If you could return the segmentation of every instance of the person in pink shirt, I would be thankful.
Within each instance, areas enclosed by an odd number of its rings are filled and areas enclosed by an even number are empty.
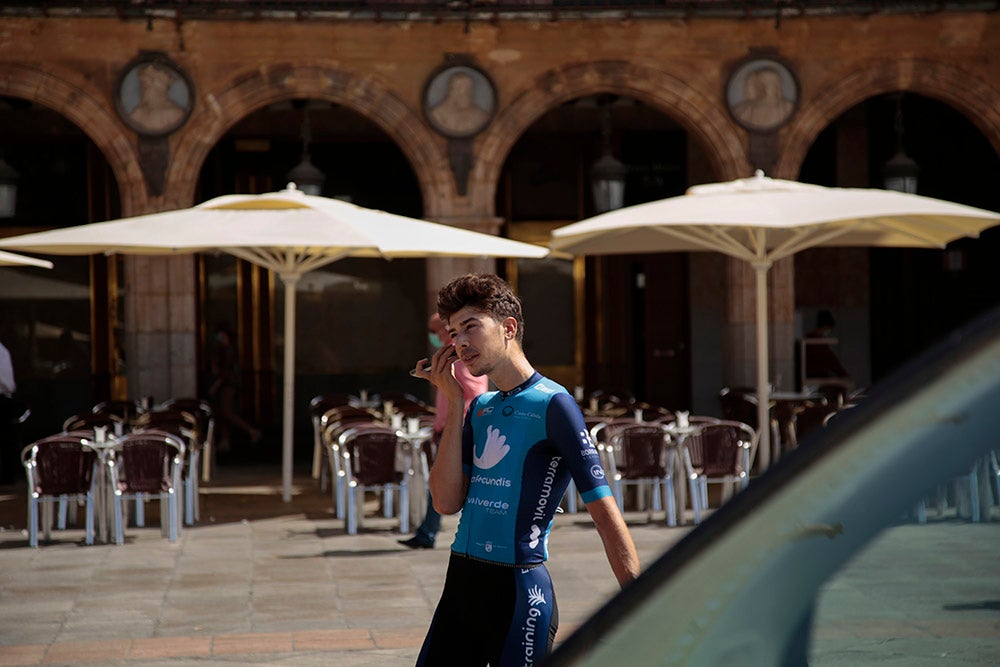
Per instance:
[[[427,511],[424,519],[413,537],[398,542],[412,549],[429,549],[434,547],[436,536],[440,528],[441,515],[435,510],[429,492],[428,495]],[[455,376],[463,388],[464,396],[464,408],[467,412],[472,399],[488,390],[488,376],[474,377],[459,360],[453,366]],[[447,399],[438,391],[435,402],[435,418],[433,426],[434,435],[432,440],[431,455],[432,460],[445,425],[448,407]],[[433,313],[428,320],[428,329],[431,345],[436,349],[449,339],[447,328],[437,313]]]

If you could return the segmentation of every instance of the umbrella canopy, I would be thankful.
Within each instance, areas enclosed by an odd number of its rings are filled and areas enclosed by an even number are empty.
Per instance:
[[[756,270],[756,309],[758,426],[768,424],[768,371],[766,274],[773,262],[808,248],[820,246],[866,246],[943,248],[948,242],[965,236],[976,237],[983,230],[1000,223],[999,213],[930,198],[880,189],[833,188],[768,178],[760,171],[752,178],[690,187],[684,195],[616,210],[552,231],[551,249],[577,255],[593,255],[681,251],[715,251],[748,261]],[[769,466],[769,429],[760,427],[760,467]]]
[[[302,193],[292,183],[285,191],[256,195],[225,195],[189,208],[0,239],[0,247],[54,254],[173,254],[221,250],[276,272],[285,285],[285,324],[283,422],[283,499],[291,500],[295,338],[295,286],[302,274],[345,257],[394,258],[462,257],[506,257],[539,258],[548,254],[547,248],[361,207],[346,202]]]
[[[0,266],[33,266],[52,269],[53,265],[50,261],[37,259],[8,252],[0,251]]]
[[[15,300],[19,301],[36,300],[70,300],[77,301],[90,299],[91,291],[87,286],[72,282],[50,278],[33,272],[27,272],[12,268],[0,268],[0,300]]]

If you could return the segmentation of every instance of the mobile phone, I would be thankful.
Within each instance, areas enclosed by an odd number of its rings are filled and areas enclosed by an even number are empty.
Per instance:
[[[457,353],[453,348],[448,355],[448,359],[457,358]],[[432,364],[428,363],[421,369],[425,372],[430,372],[432,368]],[[417,374],[415,369],[411,369],[409,372],[410,375],[414,377],[419,377]]]

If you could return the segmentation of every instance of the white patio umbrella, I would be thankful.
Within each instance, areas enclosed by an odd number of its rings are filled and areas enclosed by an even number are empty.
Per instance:
[[[171,254],[221,250],[276,272],[285,285],[285,324],[282,456],[283,500],[291,500],[295,338],[295,285],[304,273],[346,257],[395,258],[458,257],[506,257],[541,258],[549,252],[543,247],[361,207],[348,202],[304,194],[291,184],[285,191],[256,195],[224,195],[190,208],[48,231],[0,240],[0,247],[54,254]]]
[[[0,266],[32,266],[51,269],[53,265],[50,261],[34,258],[3,251],[0,251]]]
[[[717,251],[749,262],[756,271],[756,321],[758,424],[760,428],[759,458],[762,469],[769,465],[767,304],[766,275],[773,262],[815,246],[871,246],[943,248],[949,242],[964,236],[977,237],[980,231],[1000,223],[999,213],[930,198],[880,189],[833,188],[768,178],[760,171],[752,178],[690,187],[685,195],[620,209],[554,230],[550,244],[553,250],[579,255],[598,255],[679,251]]]

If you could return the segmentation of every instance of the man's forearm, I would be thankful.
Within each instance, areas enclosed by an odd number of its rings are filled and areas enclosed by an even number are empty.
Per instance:
[[[462,468],[461,446],[463,415],[463,402],[460,397],[457,402],[453,398],[449,403],[448,414],[434,463],[430,473],[429,484],[434,507],[441,514],[454,514],[461,510],[465,500],[468,483]]]
[[[609,563],[619,583],[623,587],[635,579],[640,571],[640,562],[630,534],[613,498],[605,497],[587,504],[587,508],[593,519],[597,530],[602,540]]]
[[[638,577],[640,569],[639,559],[629,533],[625,530],[623,538],[619,536],[604,540],[606,554],[619,585],[623,588]]]

